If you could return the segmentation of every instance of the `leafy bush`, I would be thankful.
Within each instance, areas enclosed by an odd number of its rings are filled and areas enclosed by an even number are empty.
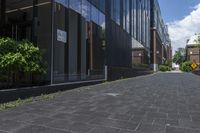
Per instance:
[[[192,64],[192,62],[191,61],[187,61],[183,63],[182,63],[180,68],[181,70],[182,71],[187,72],[191,72],[193,70],[191,66]]]
[[[16,82],[12,79],[16,80],[16,75],[19,73],[23,73],[31,75],[34,74],[39,74],[41,75],[46,74],[46,70],[45,65],[42,58],[42,53],[40,49],[32,44],[31,42],[23,40],[24,41],[16,41],[10,38],[0,38],[0,76],[3,78],[0,78],[0,79],[4,79],[5,82],[5,77],[7,77],[7,81],[10,83]]]
[[[166,60],[163,65],[167,66],[171,68],[172,66],[172,60]]]
[[[170,71],[170,67],[165,65],[159,65],[159,70],[163,72]]]

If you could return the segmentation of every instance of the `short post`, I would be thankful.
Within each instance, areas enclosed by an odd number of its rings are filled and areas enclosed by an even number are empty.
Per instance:
[[[105,66],[105,79],[107,82],[108,78],[108,68],[106,64]]]

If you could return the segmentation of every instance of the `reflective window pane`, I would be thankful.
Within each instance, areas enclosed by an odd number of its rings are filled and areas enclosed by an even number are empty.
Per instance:
[[[70,1],[69,5],[70,3],[70,8],[74,10],[79,13],[81,13],[81,0],[70,0],[69,3]]]
[[[100,13],[99,16],[99,24],[104,30],[105,28],[105,15],[102,13]]]
[[[91,6],[91,8],[92,18],[91,18],[93,22],[96,22],[94,23],[99,24],[99,12],[97,8],[93,6]]]
[[[85,19],[86,18],[87,21],[90,21],[91,19],[91,4],[86,0],[82,0],[82,15]]]
[[[68,0],[55,0],[55,2],[60,4],[64,6],[64,7],[68,7]]]

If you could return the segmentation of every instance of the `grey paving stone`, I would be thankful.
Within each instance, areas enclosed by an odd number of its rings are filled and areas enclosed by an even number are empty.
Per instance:
[[[7,111],[2,114],[0,114],[0,120],[10,120],[14,119],[18,116],[24,114],[20,112],[15,112],[14,110],[14,112],[11,110],[9,110]]]
[[[55,129],[45,127],[33,125],[28,125],[30,126],[27,126],[16,131],[13,133],[72,133],[68,131],[66,131]]]
[[[0,120],[0,132],[1,130],[4,131],[12,132],[20,128],[25,126],[26,124],[21,122],[17,122],[12,120]]]
[[[47,117],[41,117],[33,119],[30,123],[32,124],[39,125],[46,125],[46,124],[51,122],[55,120],[55,119]]]
[[[136,131],[138,132],[145,133],[164,133],[164,130],[165,126],[156,125],[146,124],[143,124],[139,125],[139,126]]]
[[[166,129],[166,133],[197,133],[197,130],[195,130],[183,128],[171,127],[167,126]]]
[[[100,127],[96,127],[94,128],[90,131],[87,133],[119,133],[120,129],[113,128],[107,127],[102,127],[104,126]]]
[[[195,122],[195,121],[181,120],[179,122],[180,127],[190,128],[195,129],[200,129],[200,121]]]
[[[127,121],[116,120],[112,119],[101,118],[97,118],[93,120],[89,123],[92,124],[101,126],[105,126],[112,127],[122,129],[135,130],[139,123],[135,123]]]
[[[122,130],[118,133],[138,133],[135,131],[123,130]]]
[[[166,126],[164,125],[173,126],[179,126],[179,121],[177,120],[163,119],[155,119],[153,123],[153,124],[160,125]]]
[[[129,120],[134,116],[127,114],[118,114],[116,113],[111,115],[108,117],[112,119],[125,120]]]
[[[70,130],[70,128],[73,122],[69,120],[55,120],[49,123],[45,124],[45,126],[49,127],[56,128],[64,130]]]
[[[77,122],[74,123],[70,125],[70,129],[72,132],[79,133],[86,133],[90,131],[95,127],[93,126],[88,124]]]
[[[1,133],[7,133],[9,132],[1,131],[0,132]]]
[[[36,118],[41,117],[38,115],[29,113],[25,113],[20,115],[19,115],[14,118],[13,120],[18,121],[25,122],[29,122]]]
[[[200,129],[200,91],[199,87],[200,87],[199,77],[186,73],[159,73],[154,75],[137,78],[133,78],[125,80],[105,83],[100,85],[96,85],[87,87],[83,87],[69,91],[64,92],[62,95],[52,100],[43,102],[36,102],[19,107],[15,109],[0,111],[0,131],[10,131],[11,133],[17,130],[25,131],[29,128],[34,131],[42,131],[49,132],[53,129],[60,130],[57,132],[69,131],[73,131],[73,133],[102,132],[107,132],[111,133],[120,130],[119,133],[186,133],[184,132],[190,133],[196,131],[196,129]],[[164,130],[167,125],[166,132]]]

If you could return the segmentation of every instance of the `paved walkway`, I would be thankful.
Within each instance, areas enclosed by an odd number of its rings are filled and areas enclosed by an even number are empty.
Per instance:
[[[102,84],[103,85],[97,85],[90,87],[85,87],[71,91],[65,92],[60,96],[53,100],[44,102],[38,102],[22,106],[12,110],[2,111],[0,113],[0,133],[4,133],[8,132],[13,133],[200,133],[200,107],[200,77],[191,74],[177,73],[160,73],[149,76]]]

